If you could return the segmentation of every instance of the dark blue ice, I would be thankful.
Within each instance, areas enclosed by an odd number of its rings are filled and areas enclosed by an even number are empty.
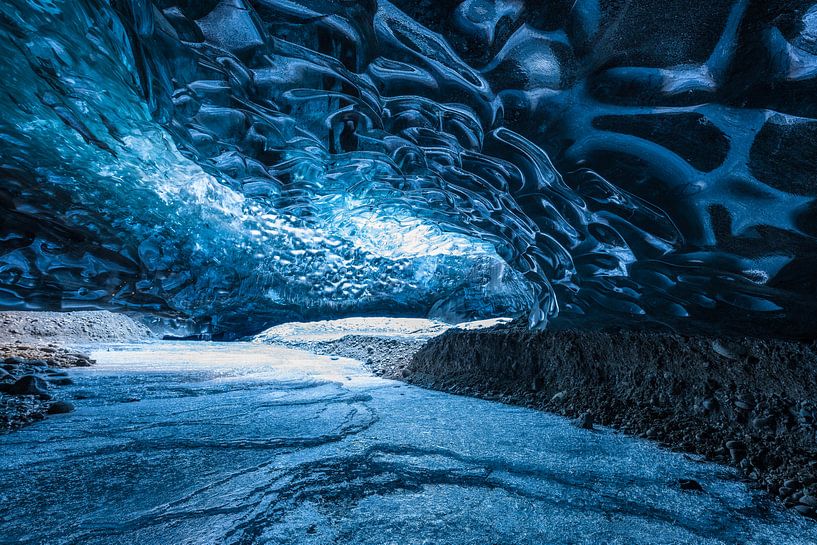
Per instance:
[[[532,325],[653,324],[697,332],[813,337],[817,331],[814,271],[817,253],[817,9],[813,1],[720,2],[578,0],[433,2],[418,0],[339,2],[316,0],[5,1],[0,9],[0,69],[3,75],[0,128],[0,306],[15,308],[129,308],[195,318],[214,332],[258,330],[271,323],[306,318],[388,312],[456,321],[502,315],[526,315]]]

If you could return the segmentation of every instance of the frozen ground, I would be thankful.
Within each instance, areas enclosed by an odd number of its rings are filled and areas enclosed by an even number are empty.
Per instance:
[[[0,539],[3,543],[92,544],[272,543],[295,544],[449,545],[607,543],[725,543],[812,544],[817,542],[817,525],[788,513],[747,488],[724,467],[698,463],[645,442],[604,431],[579,430],[562,418],[531,410],[426,390],[373,377],[356,360],[328,358],[261,344],[161,343],[117,346],[93,352],[96,367],[69,370],[76,410],[0,438]],[[699,480],[704,492],[681,492],[677,479]]]

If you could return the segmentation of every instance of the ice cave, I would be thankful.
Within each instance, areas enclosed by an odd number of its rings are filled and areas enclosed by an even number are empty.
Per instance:
[[[812,0],[2,0],[0,15],[0,544],[450,544],[817,544],[817,3]]]

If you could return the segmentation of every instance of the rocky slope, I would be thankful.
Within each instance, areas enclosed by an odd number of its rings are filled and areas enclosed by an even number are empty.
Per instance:
[[[651,331],[560,331],[532,332],[513,323],[485,329],[394,329],[378,332],[376,326],[353,329],[314,324],[296,324],[277,328],[257,339],[322,354],[360,359],[377,375],[426,387],[554,412],[576,419],[576,424],[589,429],[598,423],[655,441],[669,448],[738,467],[745,477],[805,516],[817,519],[817,344],[744,338],[691,337]]]
[[[481,331],[453,330],[431,340],[391,376],[427,387],[524,405],[579,418],[577,422],[586,427],[596,422],[653,440],[671,448],[701,455],[708,459],[735,465],[748,477],[803,515],[817,517],[817,344],[749,339],[719,339],[650,332],[625,331],[609,332],[579,331],[531,332],[519,328],[499,327]]]

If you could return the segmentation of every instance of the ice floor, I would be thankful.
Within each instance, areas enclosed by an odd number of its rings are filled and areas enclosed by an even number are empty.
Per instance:
[[[373,377],[358,363],[257,344],[164,343],[111,347],[96,352],[97,366],[69,371],[76,384],[62,391],[78,405],[74,413],[50,418],[15,434],[0,436],[0,542],[57,544],[218,544],[222,543],[454,545],[727,543],[817,544],[817,525],[786,512],[737,480],[730,469],[696,462],[648,443],[607,431],[593,432],[577,429],[564,419],[530,410],[430,391]],[[704,493],[680,491],[678,478],[694,478],[702,484]]]

